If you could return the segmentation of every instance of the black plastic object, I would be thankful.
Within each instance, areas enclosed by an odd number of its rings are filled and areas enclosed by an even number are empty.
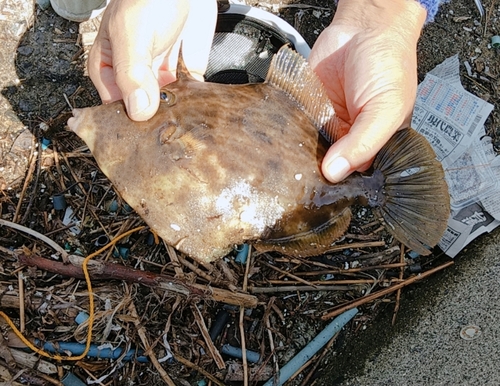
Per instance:
[[[95,244],[97,247],[101,247],[109,243],[109,237],[106,235],[101,235],[96,239]]]
[[[58,194],[53,196],[53,205],[55,210],[65,210],[67,205],[66,203],[65,196],[62,194]]]
[[[232,84],[260,83],[265,80],[273,56],[283,45],[289,44],[291,48],[295,47],[282,31],[259,20],[243,14],[227,13],[219,13],[213,42],[205,75],[205,80],[210,82]]]
[[[230,318],[230,316],[229,312],[224,309],[221,309],[218,313],[215,320],[210,329],[209,334],[212,341],[215,341],[220,334]]]

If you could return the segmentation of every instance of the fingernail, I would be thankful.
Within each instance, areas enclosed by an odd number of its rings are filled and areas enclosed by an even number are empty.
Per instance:
[[[149,108],[150,104],[150,100],[145,90],[141,89],[137,89],[128,96],[127,103],[127,107],[129,115],[133,115],[136,116],[145,110]]]
[[[326,166],[327,178],[333,182],[338,182],[342,180],[347,176],[350,171],[351,167],[348,161],[343,157],[337,157]]]

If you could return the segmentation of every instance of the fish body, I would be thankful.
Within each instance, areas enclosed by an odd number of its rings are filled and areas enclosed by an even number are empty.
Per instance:
[[[321,174],[321,161],[337,131],[336,117],[321,84],[307,64],[299,55],[285,47],[274,57],[266,82],[261,84],[229,85],[199,82],[190,76],[180,56],[176,81],[161,89],[161,103],[157,114],[146,122],[134,122],[129,119],[122,101],[84,109],[75,109],[68,124],[87,144],[102,170],[114,184],[117,190],[155,232],[168,243],[199,261],[208,262],[222,257],[238,244],[250,241],[257,249],[278,251],[295,256],[309,256],[323,253],[347,230],[351,214],[349,207],[354,204],[368,205],[381,209],[389,231],[411,248],[421,253],[428,253],[426,246],[436,245],[445,229],[449,212],[449,197],[441,166],[425,139],[411,129],[399,132],[381,152],[375,162],[373,175],[354,174],[340,184],[331,184]]]

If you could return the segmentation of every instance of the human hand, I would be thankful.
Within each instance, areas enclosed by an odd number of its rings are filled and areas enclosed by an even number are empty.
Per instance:
[[[354,171],[364,171],[370,166],[373,159],[381,148],[398,129],[409,126],[416,95],[417,80],[416,65],[416,45],[426,17],[426,11],[418,2],[411,0],[340,0],[332,23],[319,35],[308,60],[326,88],[340,122],[340,132],[335,143],[331,146],[323,160],[322,169],[324,176],[332,182],[339,182]]]
[[[129,117],[134,120],[143,121],[152,117],[157,111],[159,104],[160,87],[175,80],[175,72],[180,44],[182,40],[183,58],[192,75],[201,81],[207,65],[217,17],[216,0],[115,0],[110,2],[104,14],[96,40],[89,54],[88,67],[90,77],[98,91],[103,103],[109,103],[123,98]]]

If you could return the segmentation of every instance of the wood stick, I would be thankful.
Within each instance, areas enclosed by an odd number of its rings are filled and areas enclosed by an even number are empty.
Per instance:
[[[11,353],[16,362],[21,366],[30,368],[38,371],[45,374],[53,374],[57,373],[57,367],[53,364],[37,356],[35,356],[31,353],[26,352],[14,349],[11,349]]]
[[[396,297],[396,301],[393,313],[392,321],[392,325],[396,324],[395,323],[400,304],[400,298],[402,289],[401,288],[397,290]],[[406,247],[402,246],[400,256],[400,262],[403,263],[404,261],[404,252],[405,248]],[[399,279],[402,280],[403,278],[404,273],[404,269],[402,266],[399,273]]]
[[[123,265],[92,260],[87,263],[92,280],[108,280],[112,279],[123,280],[133,283],[138,283],[153,288],[158,288],[187,296],[197,296],[203,299],[224,302],[228,304],[247,307],[248,308],[256,308],[258,300],[255,296],[241,292],[232,292],[228,290],[218,288],[194,283],[190,284],[184,283],[179,279],[167,275],[134,269]],[[82,267],[83,257],[72,255],[69,258],[71,264],[66,264],[34,255],[30,256],[19,254],[18,259],[21,264],[29,266],[35,266],[43,270],[66,276],[82,279],[84,278]]]
[[[341,314],[346,311],[364,304],[369,302],[380,297],[384,296],[401,288],[411,284],[417,281],[425,278],[437,272],[454,264],[453,260],[443,264],[430,270],[418,275],[416,275],[404,281],[391,287],[376,292],[357,300],[348,303],[320,317],[325,320],[335,317]]]
[[[342,245],[334,246],[328,249],[325,253],[333,252],[348,249],[368,248],[369,247],[381,247],[386,245],[385,241],[374,241],[370,242],[362,242],[346,244]]]
[[[312,276],[320,274],[343,274],[360,272],[372,270],[383,269],[387,269],[398,268],[408,266],[408,264],[404,263],[392,263],[390,264],[386,264],[370,266],[365,266],[361,267],[344,269],[340,268],[331,268],[326,270],[318,271],[314,271],[296,272],[295,275],[298,276]]]
[[[63,384],[63,383],[56,379],[47,375],[42,373],[38,373],[37,376],[50,383],[56,386],[67,386]]]
[[[19,382],[15,381],[10,373],[8,368],[0,364],[0,385],[17,386],[24,386],[24,384]]]
[[[377,280],[379,279],[352,279],[338,280],[322,280],[310,281],[311,284],[320,285],[341,285],[364,284],[381,284],[390,285],[393,283],[402,282],[403,279],[390,278],[392,279]],[[258,283],[263,286],[267,284],[280,285],[297,285],[301,283],[297,281],[287,280],[269,280],[266,282],[259,281]]]
[[[189,269],[197,275],[204,279],[208,282],[212,284],[219,284],[217,279],[212,276],[208,273],[197,267],[193,264],[180,256],[177,256],[177,261],[184,266]],[[178,274],[176,269],[176,276],[179,277],[181,276]],[[174,268],[175,270],[175,265]]]
[[[244,317],[245,311],[244,307],[240,307],[239,318],[239,328],[241,344],[242,353],[243,373],[243,382],[244,386],[248,386],[249,376],[248,365],[246,351],[246,343],[244,325]]]
[[[215,300],[215,301],[243,307],[248,308],[253,308],[257,307],[258,299],[254,296],[244,292],[232,292],[232,291],[210,286],[203,285],[201,284],[193,283],[188,286],[204,292],[204,296],[209,300]]]
[[[25,194],[34,174],[34,171],[38,157],[34,150],[36,146],[32,146],[30,156],[30,165],[24,181],[24,183],[19,199],[13,219],[13,223],[17,223],[20,216],[21,207],[23,203]]]
[[[166,248],[171,261],[173,264],[174,270],[176,274],[176,277],[181,278],[179,279],[183,278],[184,274],[181,264],[179,261],[178,256],[174,248],[163,240],[163,243],[165,247]]]
[[[219,386],[225,386],[225,385],[211,374],[205,370],[201,367],[195,364],[184,358],[178,354],[174,354],[175,359],[182,364],[193,369],[194,370],[202,374],[215,384]]]
[[[168,374],[163,368],[154,354],[150,348],[149,342],[144,327],[139,319],[134,302],[132,301],[129,305],[129,309],[134,320],[134,323],[137,329],[138,334],[144,346],[145,351],[148,352],[148,356],[151,361],[165,383],[169,386],[176,386],[175,384]]]
[[[21,271],[19,273],[18,271],[18,276],[19,298],[19,308],[20,324],[19,331],[24,334],[25,326],[25,311],[24,284],[22,271]]]
[[[0,225],[7,226],[14,229],[27,233],[36,238],[44,242],[50,246],[56,251],[60,253],[63,259],[67,258],[67,253],[65,250],[52,240],[44,235],[29,228],[23,226],[19,224],[11,222],[6,220],[0,219]]]
[[[283,274],[298,281],[307,286],[309,286],[316,287],[316,286],[311,284],[310,282],[299,277],[291,273],[276,267],[266,262],[262,261],[261,263],[273,269],[274,270]]]
[[[38,162],[36,162],[36,175],[34,181],[30,182],[31,187],[33,192],[39,191],[37,188],[40,176],[42,161],[42,151],[38,151],[36,155]],[[35,197],[37,197],[37,194],[30,194],[29,196],[28,205],[27,205],[23,216],[20,221],[16,221],[22,224],[26,223],[28,217],[30,213],[31,208],[32,208]],[[26,177],[25,184],[28,179]],[[31,176],[30,179],[34,179]]]
[[[268,336],[269,344],[274,366],[274,376],[277,377],[279,373],[279,366],[278,359],[276,354],[270,319],[270,313],[273,308],[274,302],[277,297],[271,297],[266,308],[263,319],[264,319]],[[281,315],[281,310],[280,313]],[[275,380],[276,382],[276,377]]]
[[[68,160],[64,152],[60,152],[60,154],[66,164],[66,166],[72,176],[74,180],[78,185],[81,191],[85,197],[89,197],[88,192],[86,191],[84,186],[80,179],[76,174],[71,166],[71,164]]]
[[[8,342],[4,339],[3,334],[0,333],[0,358],[3,358],[7,364],[10,368],[15,368],[16,364],[16,361],[12,354],[11,350],[8,346],[7,343]]]
[[[0,298],[0,308],[4,309],[7,308],[16,308],[16,309],[20,307],[20,300],[18,296],[16,295],[1,295]],[[34,299],[38,302],[35,304],[35,308],[41,304],[41,301],[37,301],[38,299]]]
[[[244,314],[245,312],[244,307],[240,306],[239,324],[241,340],[242,357],[244,378],[244,386],[248,386],[249,380],[249,374],[247,358],[246,353],[246,343],[244,325]],[[251,258],[250,259],[251,253],[251,247],[250,245],[248,252],[246,263],[245,271],[243,281],[243,290],[247,292],[248,282],[248,276]]]
[[[220,353],[215,346],[210,336],[202,315],[200,311],[196,305],[192,305],[191,309],[201,333],[208,348],[219,370],[225,369],[226,365]]]
[[[63,172],[60,163],[59,159],[59,155],[57,143],[53,143],[53,153],[55,165],[60,178],[61,191],[66,191],[67,187],[64,181],[65,174]]]
[[[221,270],[226,277],[227,287],[229,289],[232,291],[236,291],[237,290],[238,278],[236,278],[234,273],[228,265],[223,259],[219,259],[221,260],[217,261],[217,265]]]
[[[304,292],[317,291],[344,291],[353,290],[356,286],[346,285],[348,286],[334,285],[322,285],[318,286],[290,286],[268,287],[258,287],[250,286],[248,291],[254,294],[269,293],[293,292],[300,291]]]

